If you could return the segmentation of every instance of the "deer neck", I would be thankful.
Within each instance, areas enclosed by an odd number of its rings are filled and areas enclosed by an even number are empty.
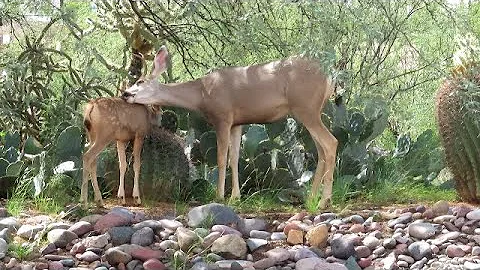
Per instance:
[[[191,110],[199,112],[201,110],[202,98],[202,89],[203,85],[200,80],[196,80],[180,83],[162,84],[161,88],[163,88],[164,94],[162,98],[163,100],[162,105],[180,107]]]

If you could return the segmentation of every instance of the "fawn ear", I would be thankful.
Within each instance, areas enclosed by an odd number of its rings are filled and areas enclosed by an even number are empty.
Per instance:
[[[166,70],[167,66],[167,61],[168,53],[167,49],[165,45],[163,45],[158,51],[155,56],[154,61],[154,67],[151,72],[150,77],[152,79],[156,79]]]

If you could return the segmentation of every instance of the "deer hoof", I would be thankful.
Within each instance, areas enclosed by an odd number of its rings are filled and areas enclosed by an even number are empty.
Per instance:
[[[230,200],[234,201],[239,200],[240,200],[241,196],[240,198],[240,195],[234,195],[232,194],[230,198]]]
[[[80,200],[79,203],[82,209],[88,209],[88,206],[87,201],[84,200]]]
[[[117,196],[117,199],[120,204],[124,206],[125,204],[126,206],[126,200],[124,196]]]
[[[318,204],[317,208],[321,209],[322,210],[323,210],[329,207],[331,203],[331,199],[324,199],[322,198]]]
[[[103,208],[104,207],[103,200],[99,200],[95,202],[97,207],[99,208]]]
[[[134,197],[134,199],[136,203],[136,205],[141,205],[141,201],[140,197]]]

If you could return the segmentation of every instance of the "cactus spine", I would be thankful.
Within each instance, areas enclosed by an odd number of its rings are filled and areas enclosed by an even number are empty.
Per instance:
[[[447,165],[453,174],[456,185],[456,189],[459,195],[464,201],[471,202],[478,202],[477,189],[480,185],[480,104],[480,74],[478,69],[478,65],[470,64],[465,69],[463,65],[460,73],[456,72],[459,68],[455,69],[451,78],[445,81],[438,91],[436,99],[436,114],[441,140],[444,148],[446,161]]]

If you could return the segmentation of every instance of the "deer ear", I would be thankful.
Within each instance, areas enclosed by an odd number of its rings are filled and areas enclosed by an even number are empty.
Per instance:
[[[166,70],[167,66],[167,62],[168,52],[166,46],[163,45],[159,50],[155,56],[154,61],[154,67],[151,72],[150,77],[151,79],[155,79],[159,76]]]

